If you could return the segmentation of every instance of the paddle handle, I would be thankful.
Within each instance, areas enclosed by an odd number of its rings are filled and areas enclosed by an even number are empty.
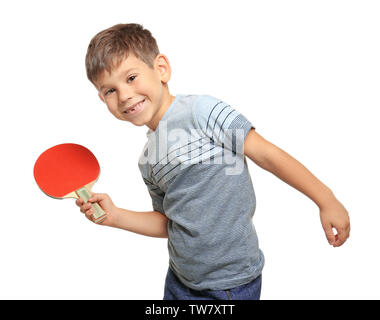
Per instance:
[[[106,214],[99,205],[98,203],[92,203],[91,205],[94,210],[93,218],[95,223],[99,223],[103,221],[106,217]],[[77,195],[86,203],[87,203],[89,198],[91,197],[91,193],[89,191],[86,187],[79,188],[81,189],[76,190]]]

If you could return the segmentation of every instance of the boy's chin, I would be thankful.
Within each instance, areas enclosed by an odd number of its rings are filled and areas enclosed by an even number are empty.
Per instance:
[[[144,126],[147,124],[140,122],[131,122],[132,124],[139,127]]]
[[[147,125],[147,122],[142,119],[131,119],[123,118],[119,118],[120,120],[128,122],[135,126],[143,126]]]

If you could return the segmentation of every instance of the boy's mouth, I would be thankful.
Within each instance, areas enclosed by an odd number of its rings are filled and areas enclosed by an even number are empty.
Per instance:
[[[130,115],[135,114],[141,111],[142,111],[145,100],[145,99],[137,103],[132,106],[127,108],[127,109],[122,113]]]

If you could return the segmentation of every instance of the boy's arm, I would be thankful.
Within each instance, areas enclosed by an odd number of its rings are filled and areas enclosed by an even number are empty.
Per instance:
[[[117,208],[118,212],[116,222],[111,226],[118,228],[143,235],[152,237],[167,238],[168,234],[167,230],[168,218],[163,214],[157,211],[142,212],[138,212],[127,210],[128,209]]]
[[[339,201],[335,197],[331,190],[313,175],[310,171],[294,158],[259,135],[255,130],[251,129],[246,138],[244,144],[244,154],[247,156],[260,167],[270,172],[314,201],[320,210],[320,216],[322,225],[329,243],[335,247],[342,245],[348,238],[350,229],[350,225],[347,211]],[[334,235],[333,228],[337,229],[337,235]]]
[[[163,214],[157,211],[137,212],[120,208],[115,206],[111,198],[107,194],[101,193],[93,193],[91,198],[88,201],[88,203],[84,203],[82,199],[77,199],[76,204],[81,208],[81,212],[83,212],[89,220],[93,221],[92,217],[93,211],[91,204],[97,202],[107,214],[106,219],[99,224],[126,230],[132,232],[147,236],[154,237],[167,238],[168,236],[167,226],[168,222],[168,218]]]

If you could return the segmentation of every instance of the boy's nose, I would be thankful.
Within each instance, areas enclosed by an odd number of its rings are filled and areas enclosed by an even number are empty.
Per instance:
[[[125,105],[130,98],[130,97],[134,96],[131,94],[133,93],[129,91],[131,90],[127,90],[123,89],[125,90],[120,90],[119,93],[119,104],[121,105]]]

